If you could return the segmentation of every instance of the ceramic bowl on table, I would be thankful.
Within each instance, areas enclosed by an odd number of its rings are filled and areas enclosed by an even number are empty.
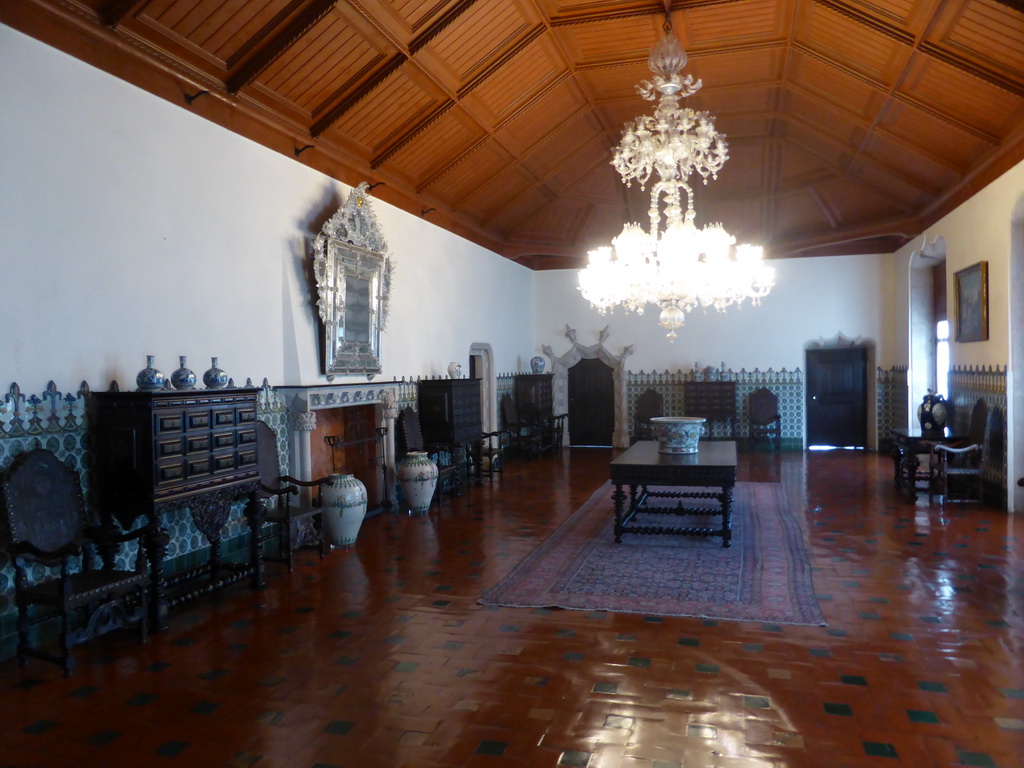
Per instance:
[[[654,417],[650,419],[658,442],[659,453],[670,454],[690,454],[698,452],[698,443],[703,431],[706,419],[702,417],[682,416],[672,417]]]

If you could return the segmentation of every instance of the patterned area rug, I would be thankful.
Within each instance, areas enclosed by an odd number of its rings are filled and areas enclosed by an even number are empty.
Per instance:
[[[613,541],[614,510],[610,482],[600,488],[507,576],[479,599],[480,604],[520,607],[547,607],[823,626],[824,621],[813,592],[811,570],[800,527],[789,508],[783,485],[774,483],[737,483],[735,493],[732,547],[723,549],[720,538],[625,534],[620,545]],[[675,525],[687,525],[686,518],[659,518]],[[657,516],[640,516],[644,524],[658,524]],[[706,518],[693,524],[704,526],[710,522]]]

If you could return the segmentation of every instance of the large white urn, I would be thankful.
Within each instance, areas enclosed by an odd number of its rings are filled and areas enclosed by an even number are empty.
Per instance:
[[[367,510],[367,492],[363,483],[350,474],[332,474],[330,484],[321,488],[321,501],[324,531],[328,543],[332,546],[350,546],[354,544]]]
[[[688,454],[697,453],[699,440],[703,430],[706,419],[702,417],[677,416],[673,417],[652,417],[650,420],[657,438],[659,453],[668,454]]]
[[[424,513],[428,512],[436,487],[439,473],[437,465],[426,452],[418,451],[413,451],[406,454],[396,467],[396,477],[410,512]]]

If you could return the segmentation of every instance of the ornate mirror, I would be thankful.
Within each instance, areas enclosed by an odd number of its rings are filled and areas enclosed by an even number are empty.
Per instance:
[[[381,371],[382,347],[381,342],[386,323],[391,272],[386,243],[370,206],[367,183],[363,182],[351,192],[346,202],[328,221],[314,241],[314,270],[318,294],[318,309],[323,328],[324,372],[327,376],[365,374],[370,378]]]

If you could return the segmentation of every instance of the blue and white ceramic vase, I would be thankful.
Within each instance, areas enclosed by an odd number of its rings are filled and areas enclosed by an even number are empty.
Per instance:
[[[332,474],[330,484],[321,488],[321,501],[324,531],[328,543],[332,546],[350,546],[355,543],[367,510],[367,492],[363,483],[351,474]]]
[[[942,434],[947,420],[947,404],[942,395],[929,390],[918,409],[917,413],[923,436],[936,436]]]
[[[211,357],[212,367],[203,374],[203,382],[208,389],[220,389],[226,387],[228,383],[228,374],[218,367],[219,357]]]
[[[447,368],[449,378],[454,379],[458,379],[462,377],[462,368],[461,363],[455,362],[451,362]]]
[[[541,356],[538,355],[531,358],[530,363],[532,373],[536,374],[540,374],[544,373],[545,363],[545,359]]]
[[[166,383],[166,379],[165,375],[154,367],[155,355],[147,355],[146,358],[147,363],[146,367],[137,374],[136,381],[138,389],[144,391],[152,391],[162,389]]]
[[[438,481],[438,467],[426,452],[414,451],[406,454],[396,467],[396,477],[410,512],[424,513],[428,512]]]
[[[186,359],[186,355],[179,356],[180,367],[171,374],[171,383],[174,388],[178,390],[190,390],[194,388],[197,382],[197,376],[193,371],[187,368]]]

